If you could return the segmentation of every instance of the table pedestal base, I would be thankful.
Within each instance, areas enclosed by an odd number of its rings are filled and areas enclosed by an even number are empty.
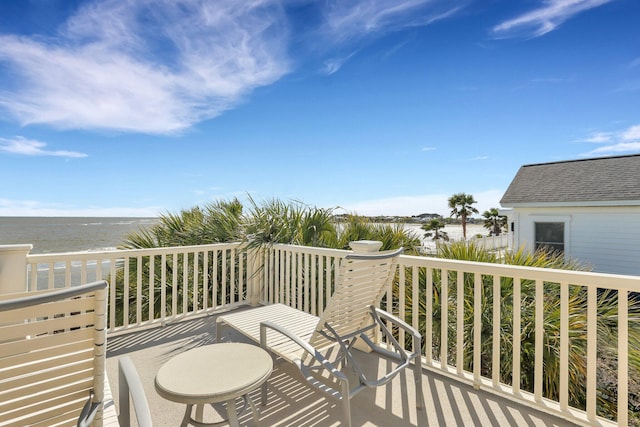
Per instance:
[[[192,404],[187,404],[186,410],[181,425],[186,427],[190,424],[199,427],[228,425],[232,427],[239,427],[238,414],[236,410],[235,398],[228,401],[223,405],[223,402],[207,404],[212,407],[214,414],[207,414],[207,418],[211,418],[211,421],[204,422],[204,409],[205,405],[200,404],[196,405]],[[257,408],[248,394],[241,397],[245,400],[240,413],[241,415],[246,411],[248,406],[251,408],[255,425],[257,426],[259,416]],[[195,418],[192,416],[193,406],[196,406]],[[226,404],[226,411],[224,407]]]

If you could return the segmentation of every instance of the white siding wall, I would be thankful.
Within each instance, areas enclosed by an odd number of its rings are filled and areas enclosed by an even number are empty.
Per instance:
[[[515,208],[509,220],[515,222],[514,243],[516,247],[524,245],[532,250],[534,239],[534,222],[565,222],[565,254],[589,264],[593,267],[593,271],[609,273],[633,275],[640,275],[640,207],[599,207],[589,208],[573,207],[569,208]]]

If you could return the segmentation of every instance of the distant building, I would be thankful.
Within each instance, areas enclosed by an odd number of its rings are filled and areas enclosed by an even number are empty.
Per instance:
[[[510,229],[513,233],[513,244],[516,248],[522,245],[532,250],[540,246],[547,246],[563,252],[568,256],[589,264],[593,267],[594,271],[621,274],[640,275],[640,154],[526,165],[521,167],[500,201],[502,208],[511,208],[502,212],[507,215]]]

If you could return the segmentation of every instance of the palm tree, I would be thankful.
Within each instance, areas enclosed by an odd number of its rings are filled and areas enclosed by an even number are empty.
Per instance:
[[[449,238],[448,233],[440,230],[444,228],[445,224],[437,218],[433,218],[427,223],[422,225],[421,229],[428,232],[423,235],[426,237],[432,237],[433,242],[441,239],[448,242]]]
[[[507,224],[507,219],[505,216],[501,216],[497,208],[491,208],[484,212],[483,216],[485,219],[484,223],[484,227],[490,231],[490,235],[499,236],[504,229],[506,228]]]
[[[472,195],[468,195],[464,193],[456,193],[448,199],[448,205],[452,210],[450,215],[461,219],[461,222],[463,230],[463,237],[466,241],[466,229],[467,219],[471,214],[479,212],[478,209],[472,206],[473,204],[477,203],[474,199]]]

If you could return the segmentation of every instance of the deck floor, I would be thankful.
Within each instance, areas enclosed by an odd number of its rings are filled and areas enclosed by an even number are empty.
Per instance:
[[[412,370],[406,370],[390,383],[374,390],[363,391],[352,399],[352,416],[353,426],[391,426],[395,427],[410,426],[574,426],[570,422],[554,417],[489,392],[483,391],[436,373],[423,371],[423,385],[425,400],[425,410],[416,410]],[[117,360],[120,356],[128,355],[136,366],[148,399],[154,426],[178,426],[184,414],[185,405],[168,401],[160,397],[154,389],[154,376],[158,369],[172,357],[191,348],[215,343],[215,316],[208,316],[174,323],[167,326],[120,335],[108,338],[107,357],[107,373],[113,396],[117,397],[118,385]],[[259,426],[337,426],[341,424],[341,414],[340,407],[300,381],[299,373],[292,365],[276,362],[269,382],[269,392],[267,406],[260,406]],[[360,353],[368,370],[385,370],[387,362],[372,355]],[[249,411],[240,416],[240,425],[253,426],[253,419]],[[244,341],[241,336],[225,329],[224,340]],[[259,390],[250,394],[255,402],[259,402]]]

